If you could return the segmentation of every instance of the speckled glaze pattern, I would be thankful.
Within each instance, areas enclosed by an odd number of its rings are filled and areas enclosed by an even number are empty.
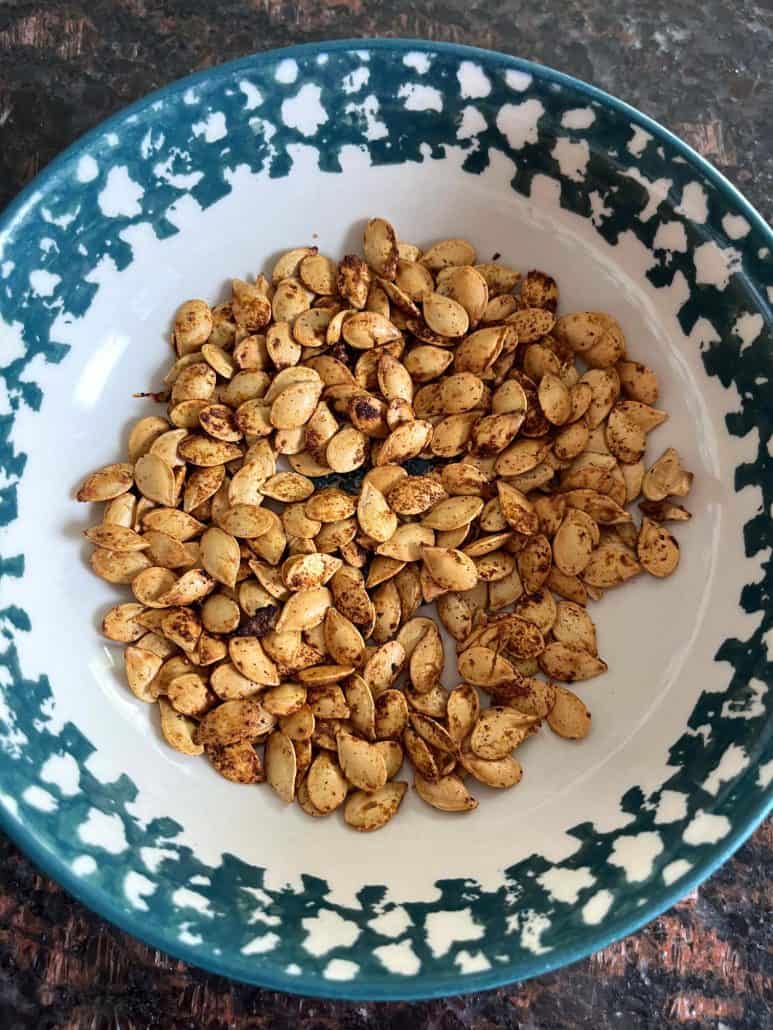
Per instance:
[[[720,1015],[724,1015],[729,1018],[734,1017],[734,1011],[737,1016],[738,1009],[736,1005],[736,1009],[729,1009],[723,1012],[720,1005],[716,1005],[716,1010]],[[237,1006],[236,1010],[241,1012],[241,1014],[247,1014],[251,1009],[249,1005],[242,1001]],[[132,1011],[132,1019],[137,1019],[135,1020],[141,1021],[142,1017],[141,1012],[144,1010],[140,1009],[136,1009]],[[580,1019],[582,1018],[576,1008],[574,1011],[574,1015],[570,1016],[568,1011],[567,1014],[567,1018],[576,1019]],[[478,1006],[471,1004],[467,1010],[468,1012],[475,1011],[482,1012],[482,1009]],[[215,988],[215,992],[219,996],[223,996],[222,992],[220,988]],[[753,867],[754,863],[752,862],[749,867],[749,872]],[[277,1012],[281,1010],[281,1006],[277,1006]],[[239,995],[243,1000],[244,996],[243,993]],[[642,1004],[642,1011],[647,1007]],[[139,1021],[137,1025],[143,1025]],[[685,1008],[685,1015],[687,1015],[687,1011]],[[535,987],[535,991],[540,989]],[[227,1014],[224,1018],[228,1018]],[[230,25],[234,24],[231,21]],[[225,13],[228,13],[227,9]],[[642,1020],[644,1017],[642,1014]],[[643,1022],[641,1025],[645,1025]],[[237,6],[242,6],[240,5],[234,5]],[[759,1016],[759,1009],[758,1014]]]
[[[551,182],[561,206],[589,220],[612,245],[631,234],[653,255],[647,276],[656,288],[678,288],[678,319],[685,337],[701,348],[706,372],[739,391],[742,409],[727,422],[730,434],[745,437],[763,409],[769,370],[769,308],[756,291],[773,285],[773,267],[766,232],[721,184],[713,184],[668,141],[616,109],[533,67],[470,51],[364,45],[254,59],[175,88],[123,117],[76,150],[47,187],[13,212],[3,235],[0,310],[8,328],[18,325],[25,352],[4,370],[10,422],[21,404],[37,411],[43,395],[28,370],[39,357],[56,364],[67,355],[54,327],[86,313],[99,287],[94,274],[106,259],[120,271],[134,260],[129,225],[148,225],[160,239],[179,231],[172,213],[186,195],[205,210],[232,190],[239,167],[282,179],[311,145],[322,171],[341,172],[345,153],[359,147],[374,165],[442,159],[445,146],[462,146],[465,173],[483,173],[497,152],[514,161],[513,189],[527,196]],[[354,906],[333,903],[327,882],[307,876],[299,888],[271,889],[265,870],[229,855],[215,868],[175,839],[182,827],[169,815],[142,823],[133,812],[138,790],[128,775],[106,783],[89,764],[93,746],[72,723],[52,726],[49,679],[29,680],[19,662],[15,637],[32,629],[28,613],[10,603],[4,610],[9,647],[2,657],[5,709],[0,762],[6,823],[28,845],[58,853],[57,873],[114,919],[188,958],[238,977],[309,992],[371,997],[447,993],[541,972],[623,931],[699,877],[765,808],[771,773],[765,635],[769,627],[767,586],[750,585],[739,600],[744,610],[763,614],[758,628],[749,639],[718,641],[716,659],[735,669],[720,704],[713,692],[702,695],[685,732],[671,747],[672,774],[655,790],[630,789],[620,800],[622,824],[608,831],[584,822],[569,831],[580,843],[567,860],[555,863],[536,854],[508,868],[499,889],[484,888],[472,879],[438,881],[435,899],[402,903],[381,884],[363,884]],[[763,426],[756,457],[737,468],[736,485],[761,489],[767,513],[772,477],[767,432]],[[3,450],[5,521],[12,521],[26,456],[9,444]],[[746,524],[747,554],[760,553],[769,543],[766,513]],[[4,557],[5,578],[24,576],[24,555]],[[663,823],[659,803],[676,793],[681,810]],[[683,246],[664,243],[661,234],[676,224]]]

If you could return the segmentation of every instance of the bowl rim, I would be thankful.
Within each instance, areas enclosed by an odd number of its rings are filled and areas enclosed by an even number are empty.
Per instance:
[[[219,976],[286,993],[346,1001],[413,1001],[473,993],[523,981],[567,966],[633,933],[677,903],[714,873],[744,842],[773,809],[773,782],[722,841],[707,847],[708,853],[695,861],[689,873],[659,890],[632,915],[605,920],[603,929],[576,945],[569,942],[521,964],[517,973],[507,964],[422,987],[421,972],[412,983],[389,980],[377,985],[369,980],[304,984],[304,978],[275,973],[256,962],[253,972],[232,971],[227,956],[201,951],[143,925],[140,914],[130,915],[115,904],[107,890],[77,875],[57,851],[20,822],[5,805],[0,805],[0,828],[47,875],[98,916],[163,953]],[[141,97],[84,133],[40,171],[0,213],[0,240],[24,215],[35,196],[108,131],[196,85],[282,59],[306,58],[317,53],[353,50],[438,53],[520,71],[541,80],[566,87],[614,111],[671,147],[705,180],[712,184],[773,250],[773,229],[735,186],[705,158],[655,119],[599,88],[546,65],[485,48],[405,37],[385,38],[365,37],[318,41],[264,50],[185,76]],[[770,307],[753,282],[749,284],[762,310]],[[755,772],[759,762],[750,765],[745,775]]]

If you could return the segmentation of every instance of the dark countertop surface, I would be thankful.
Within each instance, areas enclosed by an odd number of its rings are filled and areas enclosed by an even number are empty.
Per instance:
[[[359,0],[88,0],[0,0],[0,208],[74,138],[136,98],[185,74],[258,50],[302,41],[379,35],[421,37],[473,44],[532,58],[583,78],[637,106],[680,135],[729,177],[770,220],[773,210],[773,90],[769,73],[773,48],[773,6],[769,0],[684,0],[679,6],[659,0],[556,0],[527,4],[517,0],[413,0],[378,6]],[[126,1030],[202,1028],[206,1030],[420,1028],[427,1030],[489,1030],[496,1027],[542,1030],[671,1028],[725,1030],[761,1030],[773,1026],[773,824],[767,823],[700,890],[636,934],[571,967],[524,984],[477,995],[419,1004],[345,1004],[297,998],[232,983],[170,959],[104,923],[41,874],[0,834],[0,1030]]]

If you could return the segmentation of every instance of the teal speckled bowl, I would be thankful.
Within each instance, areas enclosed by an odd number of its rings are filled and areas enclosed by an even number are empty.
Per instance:
[[[0,816],[4,828],[44,870],[109,920],[174,955],[225,975],[284,990],[351,998],[413,998],[478,990],[556,968],[636,929],[690,890],[722,862],[764,816],[771,798],[771,358],[772,232],[727,181],[678,139],[626,105],[564,75],[502,55],[455,46],[394,40],[318,44],[258,55],[191,77],[136,104],[81,140],[50,166],[0,218],[1,466]],[[610,673],[580,688],[594,715],[594,733],[576,747],[546,735],[523,746],[524,780],[517,790],[484,796],[478,810],[462,819],[442,816],[409,796],[398,818],[378,835],[354,836],[336,819],[312,822],[264,789],[234,786],[217,777],[207,763],[172,752],[160,738],[153,712],[128,693],[119,676],[120,652],[97,634],[98,618],[117,592],[90,575],[79,541],[87,514],[73,503],[73,489],[86,471],[118,458],[120,434],[152,405],[131,396],[161,379],[170,314],[184,296],[217,297],[229,276],[254,274],[279,249],[311,240],[334,256],[355,243],[364,217],[389,217],[403,238],[423,243],[451,234],[470,237],[483,255],[554,273],[562,288],[562,309],[598,308],[616,315],[634,353],[657,370],[670,420],[662,433],[696,474],[690,525],[678,528],[683,563],[667,584],[641,578],[593,609]]]

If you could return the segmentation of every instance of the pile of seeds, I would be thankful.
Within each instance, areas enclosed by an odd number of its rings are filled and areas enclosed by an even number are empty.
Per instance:
[[[379,829],[397,812],[408,786],[396,778],[407,754],[418,796],[438,810],[461,813],[477,807],[466,777],[497,789],[515,786],[523,773],[513,751],[543,726],[572,741],[588,735],[591,717],[581,698],[561,684],[587,680],[606,671],[586,604],[642,572],[667,577],[678,567],[679,547],[663,522],[690,519],[680,503],[693,479],[670,447],[647,469],[644,458],[648,435],[664,421],[654,371],[628,358],[622,327],[608,314],[584,311],[557,317],[558,287],[544,272],[519,273],[498,263],[480,263],[470,242],[450,238],[425,249],[398,241],[390,223],[377,217],[364,229],[364,256],[346,255],[338,264],[309,246],[288,251],[275,264],[271,279],[233,280],[231,301],[211,308],[203,300],[187,300],[176,313],[173,340],[178,358],[166,377],[167,415],[142,418],[129,433],[128,462],[109,465],[85,479],[78,500],[106,502],[101,523],[85,532],[95,546],[91,568],[110,583],[130,584],[135,600],[112,608],[103,618],[104,635],[124,644],[127,685],[140,700],[158,705],[163,736],[184,755],[206,755],[219,774],[238,783],[269,782],[282,800],[320,817],[342,806],[346,823],[360,831]],[[444,645],[435,620],[416,613],[431,602],[456,646],[460,685],[443,687]],[[641,524],[625,508],[640,498]]]

